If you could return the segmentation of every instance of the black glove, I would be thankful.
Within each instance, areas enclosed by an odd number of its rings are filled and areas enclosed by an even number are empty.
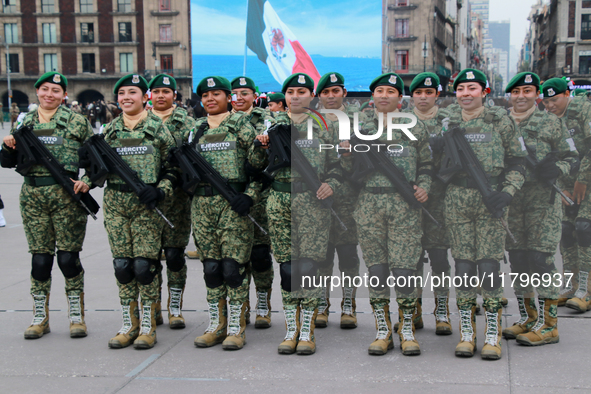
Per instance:
[[[429,144],[433,153],[439,153],[443,151],[444,147],[444,140],[443,136],[434,136],[429,138]]]
[[[179,164],[177,159],[173,152],[174,152],[175,149],[180,149],[176,147],[172,147],[174,148],[171,148],[167,156],[166,161],[170,163],[173,167],[179,167]]]
[[[156,187],[147,185],[140,191],[138,195],[140,202],[146,205],[148,209],[154,209],[157,203],[158,202],[164,200],[165,196],[164,191]]]
[[[235,196],[230,202],[231,208],[237,213],[242,216],[244,216],[248,214],[251,206],[254,204],[252,198],[244,194],[240,193]]]
[[[16,151],[3,144],[0,150],[0,166],[4,168],[16,168],[18,161],[18,155]]]
[[[491,207],[497,211],[501,211],[501,210],[509,205],[513,197],[509,193],[496,191],[493,191],[489,197],[488,202],[491,206]]]
[[[91,163],[91,162],[88,155],[88,150],[84,147],[82,147],[78,149],[79,162],[75,164],[77,164],[79,168],[85,168],[90,167]]]
[[[562,171],[560,169],[555,163],[559,160],[553,155],[547,156],[537,164],[535,169],[536,175],[540,180],[546,181],[550,181],[553,183],[556,179],[562,175]]]

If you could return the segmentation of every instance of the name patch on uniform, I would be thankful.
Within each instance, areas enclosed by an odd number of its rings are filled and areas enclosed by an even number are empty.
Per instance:
[[[574,142],[572,138],[570,138],[566,139],[567,144],[568,143],[570,151],[575,151],[576,149],[575,143]]]
[[[301,149],[312,148],[319,148],[320,146],[320,141],[317,139],[297,139],[299,140],[295,140],[295,144]]]
[[[491,133],[470,133],[464,135],[467,141],[473,143],[486,142],[490,142],[492,138]]]
[[[386,150],[388,156],[391,157],[408,157],[410,156],[410,152],[408,148],[404,146],[401,150],[399,146],[396,146]]]
[[[63,143],[63,137],[61,136],[38,136],[39,140],[46,145],[62,145]]]
[[[120,156],[140,155],[144,155],[151,154],[153,153],[153,146],[151,145],[142,145],[141,146],[115,147],[116,151]]]
[[[235,150],[236,148],[236,141],[223,141],[220,142],[201,143],[197,145],[197,151],[202,152],[220,151]]]

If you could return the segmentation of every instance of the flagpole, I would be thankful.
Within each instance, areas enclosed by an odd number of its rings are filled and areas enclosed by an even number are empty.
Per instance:
[[[249,2],[249,0],[246,1],[247,4],[246,11],[246,19],[245,38],[245,47],[244,52],[243,71],[243,76],[246,76],[247,62],[247,49],[248,51],[247,42],[248,22]]]

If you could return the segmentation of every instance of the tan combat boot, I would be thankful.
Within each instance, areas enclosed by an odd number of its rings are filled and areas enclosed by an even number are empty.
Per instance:
[[[422,299],[418,299],[417,304],[417,305],[414,310],[413,314],[413,318],[414,328],[416,329],[420,329],[424,328],[424,324],[422,316]],[[394,332],[398,333],[399,326],[402,321],[402,317],[399,313],[398,320],[394,326]]]
[[[459,309],[460,321],[460,331],[461,339],[455,349],[455,355],[459,357],[472,357],[477,347],[475,314],[476,310],[476,306],[471,307],[473,308],[467,310]]]
[[[436,321],[436,335],[452,335],[452,327],[450,322],[449,305],[449,300],[447,296],[436,296],[435,299],[435,305],[434,314]]]
[[[134,349],[149,349],[154,347],[157,342],[156,331],[156,321],[155,312],[157,304],[156,302],[153,302],[149,305],[142,305],[142,316],[139,335],[134,342]]]
[[[68,295],[68,314],[70,322],[70,338],[87,337],[87,327],[84,320],[85,313],[84,312],[84,293],[80,293],[80,295]]]
[[[502,334],[501,330],[502,324],[502,306],[500,306],[496,312],[490,312],[485,308],[486,327],[485,328],[485,341],[481,351],[481,358],[489,360],[497,360],[501,358],[502,353],[501,344]]]
[[[557,300],[538,298],[539,307],[539,311],[537,323],[532,327],[531,331],[517,336],[517,343],[528,346],[536,346],[557,343],[559,342],[559,335],[557,327]]]
[[[587,272],[579,271],[578,288],[574,294],[572,298],[565,302],[565,306],[578,312],[583,313],[591,309],[591,296],[588,290],[588,279],[589,273]]]
[[[186,327],[184,317],[182,316],[182,312],[183,298],[184,288],[176,288],[172,287],[168,289],[169,294],[168,305],[168,313],[169,327],[172,329],[182,329]]]
[[[315,326],[318,328],[326,328],[328,324],[329,310],[330,306],[329,291],[327,288],[322,288],[322,297],[318,301],[318,312],[316,317]]]
[[[559,294],[558,303],[559,307],[565,306],[566,302],[572,298],[578,287],[578,270],[571,276],[567,276],[565,275],[573,273],[569,270],[564,270],[563,279],[564,285]]]
[[[416,355],[420,355],[420,347],[417,340],[414,336],[415,330],[414,323],[415,313],[412,309],[405,309],[399,308],[399,313],[402,317],[402,321],[398,331],[399,338],[401,343],[402,354],[407,356]],[[415,307],[414,311],[416,311]]]
[[[502,334],[505,339],[515,339],[519,335],[529,332],[538,319],[538,315],[535,303],[535,299],[530,295],[529,297],[517,296],[517,301],[521,318],[511,326],[503,330]]]
[[[245,334],[246,322],[245,315],[247,306],[246,302],[241,304],[229,304],[227,331],[227,335],[222,344],[224,350],[239,350],[243,348],[246,343]]]
[[[300,329],[300,309],[299,305],[297,309],[286,310],[284,309],[285,320],[286,324],[286,335],[283,342],[279,345],[278,350],[278,354],[291,354],[295,353],[298,341]]]
[[[196,347],[210,347],[222,342],[223,342],[226,337],[227,323],[227,316],[226,299],[223,298],[213,302],[208,302],[208,310],[210,322],[204,334],[195,338],[194,343]]]
[[[356,288],[347,287],[343,287],[343,298],[341,304],[341,308],[342,312],[340,325],[341,329],[353,329],[357,327],[356,306],[356,302],[355,298]]]
[[[109,348],[117,349],[126,347],[132,344],[139,334],[140,328],[138,302],[134,301],[127,305],[121,305],[122,310],[123,324],[117,335],[109,340]]]
[[[316,348],[314,332],[315,326],[315,322],[317,318],[318,312],[318,308],[312,311],[303,309],[301,313],[300,336],[299,334],[298,343],[296,349],[297,355],[310,355],[315,353]]]
[[[376,321],[377,336],[375,340],[370,345],[367,352],[371,355],[385,355],[389,350],[394,348],[391,319],[390,316],[389,305],[385,305],[383,308],[379,309],[374,308],[372,304],[373,313]]]
[[[504,297],[502,297],[501,300],[501,304],[504,308],[505,307],[508,305],[508,299]]]
[[[26,330],[24,334],[24,339],[36,339],[40,338],[45,334],[50,333],[49,320],[49,310],[48,306],[49,300],[49,294],[46,295],[42,294],[37,295],[33,294],[32,296],[34,301],[34,317],[32,323]]]
[[[186,251],[185,256],[189,259],[198,259],[200,258],[198,253],[195,249],[195,251]]]
[[[267,328],[271,327],[271,306],[270,302],[271,296],[271,289],[267,289],[261,290],[257,289],[256,293],[257,295],[256,315],[255,322],[255,328]]]

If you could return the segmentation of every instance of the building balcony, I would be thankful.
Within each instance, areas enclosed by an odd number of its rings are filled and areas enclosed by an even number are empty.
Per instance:
[[[432,72],[445,77],[451,77],[451,70],[441,65],[437,65],[427,64],[424,67],[423,63],[418,65],[394,65],[390,67],[393,71],[399,74],[404,75],[415,75],[424,72]]]
[[[159,11],[153,10],[150,12],[152,16],[161,17],[166,17],[175,16],[179,15],[180,11],[175,11],[177,10],[171,11]]]
[[[191,77],[192,79],[192,69],[147,69],[144,71],[144,75],[146,78],[150,78],[159,74],[163,73],[167,74],[176,78]]]
[[[153,44],[157,47],[167,47],[178,46],[181,44],[180,41],[172,41],[168,42],[153,42]]]
[[[414,41],[418,39],[418,37],[410,35],[410,36],[405,37],[389,36],[387,37],[388,41],[393,42],[405,42]]]
[[[416,9],[419,6],[412,4],[410,4],[406,6],[396,6],[395,4],[392,4],[388,5],[388,10],[393,11],[408,11]]]

